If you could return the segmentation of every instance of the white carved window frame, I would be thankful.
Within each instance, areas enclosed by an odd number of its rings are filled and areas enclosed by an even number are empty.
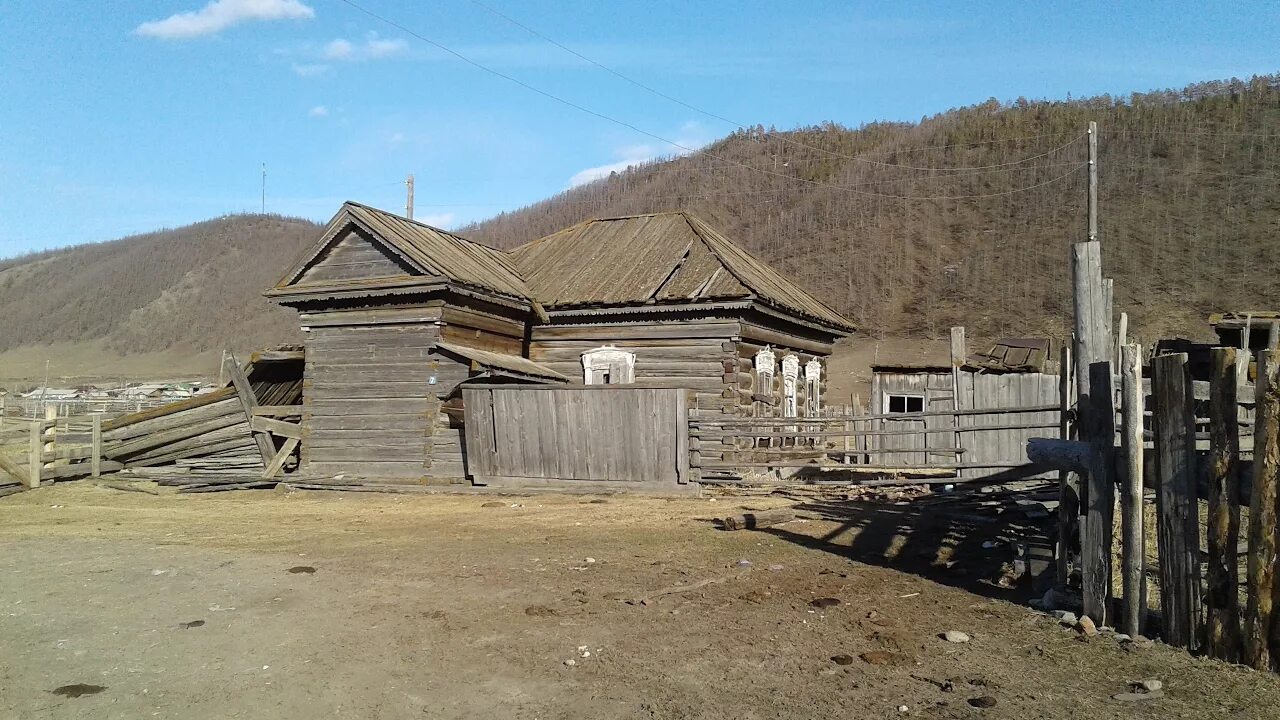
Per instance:
[[[634,382],[635,353],[619,349],[610,344],[582,353],[583,377],[585,385],[614,384],[626,384]]]
[[[806,390],[806,414],[811,417],[818,417],[821,412],[821,382],[822,366],[820,361],[815,357],[805,364],[804,371]]]
[[[783,417],[798,417],[798,393],[799,359],[795,354],[787,354],[781,362],[783,381]]]
[[[769,397],[773,397],[773,381],[776,364],[776,357],[771,347],[767,346],[756,353],[754,361],[756,373],[756,394]]]

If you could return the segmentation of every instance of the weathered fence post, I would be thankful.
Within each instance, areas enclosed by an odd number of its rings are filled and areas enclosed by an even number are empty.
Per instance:
[[[1122,566],[1124,608],[1122,628],[1123,632],[1132,636],[1140,634],[1146,610],[1144,571],[1145,559],[1145,539],[1143,525],[1143,499],[1144,397],[1141,372],[1141,345],[1121,345],[1122,409],[1122,447],[1125,460],[1124,467],[1122,506],[1123,529]]]
[[[1206,597],[1208,605],[1208,650],[1214,657],[1235,661],[1240,651],[1238,537],[1240,522],[1239,494],[1238,359],[1247,359],[1248,353],[1240,353],[1234,348],[1215,348],[1211,351],[1210,418],[1210,451],[1207,548],[1208,586]]]
[[[1070,554],[1078,523],[1080,479],[1078,475],[1061,469],[1058,474],[1059,488],[1058,526],[1056,586],[1064,589],[1068,583]],[[1073,404],[1072,352],[1070,343],[1063,345],[1060,352],[1059,387],[1060,415],[1059,420],[1059,440],[1072,440],[1071,427]]]
[[[1243,631],[1244,649],[1243,662],[1257,669],[1269,669],[1273,652],[1280,648],[1268,647],[1272,632],[1277,542],[1277,475],[1280,471],[1280,351],[1267,350],[1259,353],[1256,387],[1257,404],[1254,431],[1254,474],[1250,501],[1246,617]]]
[[[1073,245],[1072,262],[1076,340],[1077,427],[1079,440],[1094,444],[1102,458],[1101,471],[1089,475],[1084,496],[1085,517],[1081,545],[1081,561],[1084,613],[1100,625],[1107,624],[1111,593],[1111,573],[1112,529],[1115,494],[1113,478],[1115,433],[1114,384],[1112,369],[1113,347],[1111,308],[1108,287],[1101,276],[1101,249],[1098,241],[1092,240]]]
[[[102,445],[102,414],[95,413],[91,417],[92,422],[91,435],[91,477],[99,477],[101,473]]]
[[[1152,388],[1156,463],[1159,485],[1157,526],[1159,555],[1162,623],[1166,642],[1194,651],[1199,647],[1200,589],[1199,554],[1199,522],[1196,489],[1197,466],[1192,385],[1186,352],[1154,358]]]
[[[30,425],[29,454],[28,487],[33,488],[39,487],[41,479],[41,471],[43,463],[43,422],[37,418],[33,418]]]

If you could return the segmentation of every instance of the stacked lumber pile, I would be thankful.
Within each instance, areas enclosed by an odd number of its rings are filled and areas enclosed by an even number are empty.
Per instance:
[[[228,387],[190,399],[119,417],[103,423],[103,457],[123,463],[127,467],[143,467],[173,463],[180,460],[198,458],[217,463],[217,459],[253,457],[261,464],[246,414],[234,388]]]

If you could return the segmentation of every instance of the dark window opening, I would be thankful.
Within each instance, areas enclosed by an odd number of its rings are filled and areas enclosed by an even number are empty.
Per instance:
[[[924,397],[915,395],[888,395],[888,413],[916,413],[924,411]]]

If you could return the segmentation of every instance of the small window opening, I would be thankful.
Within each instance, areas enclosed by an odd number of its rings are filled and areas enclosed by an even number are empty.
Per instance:
[[[887,412],[892,414],[897,413],[916,413],[924,411],[924,397],[917,395],[904,395],[888,394]]]

